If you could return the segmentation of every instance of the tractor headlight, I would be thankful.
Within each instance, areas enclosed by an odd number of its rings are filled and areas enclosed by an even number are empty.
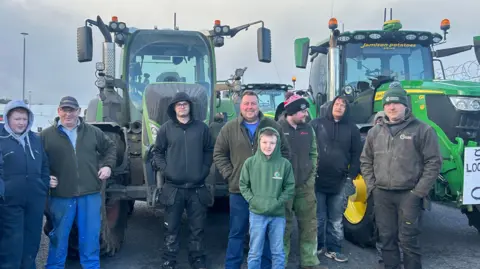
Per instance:
[[[351,95],[353,92],[354,91],[352,86],[351,85],[347,85],[345,86],[344,86],[343,90],[346,95]]]
[[[452,103],[456,109],[466,111],[480,111],[480,98],[468,97],[463,97],[451,96],[453,97],[449,97]]]
[[[152,143],[155,143],[157,135],[159,128],[155,123],[151,122],[148,124],[150,125],[150,129],[152,134],[152,139],[153,139]]]

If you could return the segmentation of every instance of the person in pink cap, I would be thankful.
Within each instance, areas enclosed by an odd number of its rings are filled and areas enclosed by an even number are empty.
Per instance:
[[[316,254],[317,246],[317,220],[316,213],[317,209],[315,189],[315,185],[317,161],[317,147],[315,133],[313,129],[307,120],[309,104],[307,100],[299,95],[293,94],[284,102],[285,106],[285,111],[280,117],[278,121],[287,140],[291,151],[289,159],[292,165],[295,179],[295,194],[293,199],[289,200],[286,204],[286,226],[284,238],[284,247],[287,262],[290,251],[291,236],[294,226],[294,215],[298,223],[300,247],[300,264],[302,269],[305,268],[325,269],[326,267],[320,265],[319,259]]]
[[[274,121],[278,121],[280,117],[285,110],[285,104],[290,97],[295,94],[291,91],[287,91],[285,94],[285,101],[279,104],[276,109]]]

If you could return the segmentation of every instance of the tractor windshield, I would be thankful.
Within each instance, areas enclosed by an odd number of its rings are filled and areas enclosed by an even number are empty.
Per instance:
[[[207,39],[201,34],[196,32],[165,30],[149,30],[145,31],[137,31],[132,37],[128,47],[126,47],[128,64],[126,70],[126,78],[131,100],[133,105],[137,110],[142,111],[142,99],[147,85],[156,84],[180,83],[184,84],[195,85],[205,90],[209,100],[213,90],[212,57],[210,46]]]
[[[267,112],[275,112],[278,105],[284,101],[285,99],[285,92],[287,91],[281,90],[264,90],[258,89],[260,90],[254,90],[257,94],[259,98],[259,108],[262,112],[266,113]]]
[[[398,80],[432,80],[434,77],[434,73],[430,48],[416,44],[387,43],[385,44],[375,43],[371,44],[367,43],[348,43],[343,48],[342,54],[344,63],[343,85],[350,84],[355,84],[361,81],[371,83],[371,80],[381,76],[392,77]]]

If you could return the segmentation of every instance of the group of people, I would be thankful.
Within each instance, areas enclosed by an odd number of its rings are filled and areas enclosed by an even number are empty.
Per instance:
[[[376,225],[378,229],[378,245],[382,266],[389,269],[400,268],[399,242],[403,253],[404,269],[421,269],[419,237],[421,212],[430,190],[440,171],[442,161],[436,135],[432,128],[416,119],[409,108],[407,94],[398,82],[393,82],[383,97],[384,114],[369,131],[363,147],[358,128],[349,119],[349,103],[341,95],[332,101],[325,116],[307,122],[309,102],[296,94],[289,95],[277,120],[264,116],[259,107],[256,92],[246,90],[242,93],[238,117],[224,124],[222,115],[217,115],[211,126],[194,117],[192,100],[187,93],[177,92],[167,109],[170,119],[158,129],[153,151],[152,166],[165,180],[158,200],[165,207],[164,224],[164,245],[161,268],[175,269],[180,248],[180,232],[182,216],[185,210],[188,217],[189,237],[188,242],[189,262],[193,269],[207,268],[204,233],[208,207],[214,200],[206,180],[213,168],[228,183],[230,216],[228,241],[224,268],[240,269],[244,258],[244,242],[249,239],[248,268],[285,268],[288,262],[294,218],[298,221],[301,268],[328,268],[319,264],[320,253],[340,263],[349,260],[342,251],[343,231],[343,215],[348,197],[355,192],[354,180],[361,171],[367,183],[368,196],[373,196]],[[75,219],[79,230],[80,261],[83,268],[100,268],[99,260],[102,198],[100,193],[103,182],[110,177],[115,164],[116,149],[114,142],[99,129],[83,121],[78,103],[73,97],[63,97],[54,124],[37,135],[30,130],[34,115],[22,101],[12,101],[5,108],[5,124],[0,127],[0,262],[0,268],[33,268],[38,250],[44,212],[52,222],[49,251],[46,268],[64,268],[70,230]]]
[[[26,269],[36,268],[35,263],[40,244],[44,215],[46,214],[51,222],[52,228],[48,235],[50,240],[47,260],[45,265],[47,269],[64,269],[68,248],[69,233],[75,220],[78,228],[80,260],[83,268],[100,269],[100,241],[102,197],[100,192],[103,182],[110,177],[116,161],[116,147],[113,141],[98,128],[88,124],[80,116],[81,109],[75,97],[68,96],[61,99],[58,109],[58,115],[51,126],[38,133],[33,132],[34,115],[27,105],[21,100],[10,101],[5,107],[5,122],[0,128],[0,269]]]

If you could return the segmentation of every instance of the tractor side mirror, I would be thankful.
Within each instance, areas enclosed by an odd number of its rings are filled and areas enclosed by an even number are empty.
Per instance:
[[[480,65],[480,36],[475,36],[474,39],[474,49],[477,60]]]
[[[270,29],[264,27],[260,27],[257,31],[257,49],[258,59],[260,62],[269,63],[271,62],[272,54],[271,37],[271,33]]]
[[[77,28],[77,58],[78,62],[82,63],[83,62],[88,62],[92,61],[93,55],[93,45],[92,28],[88,26],[85,26]]]
[[[295,64],[297,68],[300,68],[305,69],[307,64],[309,52],[310,43],[310,39],[307,37],[303,38],[301,38],[295,39],[294,46],[295,60]]]

